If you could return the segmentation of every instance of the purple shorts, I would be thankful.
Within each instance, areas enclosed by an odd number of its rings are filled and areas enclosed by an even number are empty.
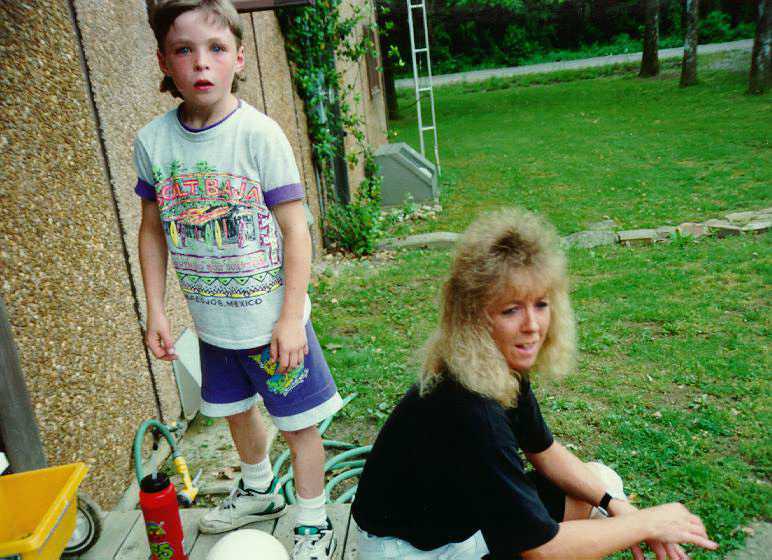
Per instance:
[[[211,417],[221,417],[234,415],[249,410],[260,397],[278,429],[282,431],[300,430],[316,424],[341,409],[342,401],[309,319],[306,329],[309,352],[304,361],[298,368],[285,374],[276,373],[277,365],[270,361],[270,345],[249,349],[223,349],[199,340],[202,377],[202,396],[201,413]]]

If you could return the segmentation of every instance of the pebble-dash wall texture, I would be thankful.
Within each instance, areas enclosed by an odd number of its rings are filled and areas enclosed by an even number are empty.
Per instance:
[[[66,1],[27,0],[0,3],[0,118],[3,124],[0,154],[0,238],[2,290],[45,450],[51,465],[83,460],[92,468],[84,488],[105,506],[116,499],[128,479],[129,450],[137,419],[155,416],[156,408],[124,256],[114,204],[80,60],[80,49]]]
[[[136,287],[143,324],[145,319],[144,294],[137,253],[137,233],[140,220],[140,202],[133,190],[136,180],[132,157],[132,143],[137,130],[155,115],[162,114],[176,105],[171,95],[160,95],[158,88],[161,74],[155,62],[155,40],[148,26],[144,2],[103,2],[92,0],[74,0],[74,6],[78,33],[86,64],[86,79],[90,82],[102,137],[107,155],[108,167],[130,264],[129,268]],[[151,365],[165,422],[175,420],[180,414],[180,404],[170,365],[166,362],[151,360]],[[167,279],[167,311],[176,335],[191,322],[175,276],[170,272]],[[154,399],[152,391],[149,387],[145,398]]]
[[[26,0],[0,3],[0,257],[0,296],[5,301],[46,453],[51,465],[82,460],[92,467],[83,488],[108,509],[117,501],[131,476],[130,449],[134,431],[141,420],[159,415],[154,392],[155,386],[165,422],[178,418],[180,406],[169,363],[146,359],[140,326],[144,319],[144,294],[137,253],[140,203],[133,191],[136,177],[132,162],[132,145],[137,129],[180,102],[157,90],[162,76],[155,59],[155,40],[148,25],[145,0]],[[238,96],[279,122],[293,147],[315,223],[312,229],[317,254],[321,248],[319,195],[303,103],[293,87],[278,23],[273,12],[243,14],[246,67]],[[171,270],[167,282],[167,309],[176,338],[191,322],[176,279]],[[374,148],[386,140],[383,101],[373,103],[363,88],[363,112]],[[351,68],[352,76],[363,75],[361,69]],[[352,173],[352,189],[359,183]]]

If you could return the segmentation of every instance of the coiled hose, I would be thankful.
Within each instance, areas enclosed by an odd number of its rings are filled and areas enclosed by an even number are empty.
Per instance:
[[[327,460],[324,466],[324,472],[333,475],[325,486],[326,502],[331,503],[345,503],[353,501],[357,488],[356,484],[347,489],[333,501],[331,497],[335,487],[343,481],[359,476],[362,472],[366,457],[372,449],[372,445],[358,447],[350,443],[322,438],[322,443],[325,448],[345,450]],[[277,457],[273,468],[274,476],[278,478],[278,485],[288,504],[296,504],[293,469],[289,465],[284,474],[280,474],[290,456],[290,450],[286,449]],[[319,432],[322,437],[331,424],[335,415],[333,414],[324,420],[319,426]],[[358,395],[354,393],[344,398],[341,409],[354,399]]]

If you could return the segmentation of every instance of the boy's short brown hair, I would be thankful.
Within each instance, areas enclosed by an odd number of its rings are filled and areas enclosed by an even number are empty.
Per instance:
[[[217,23],[228,28],[234,36],[237,48],[242,47],[243,29],[240,17],[230,0],[157,0],[154,2],[149,0],[149,22],[157,42],[159,51],[163,52],[165,39],[176,18],[186,12],[201,9]],[[160,92],[169,92],[173,97],[182,98],[171,77],[164,76],[160,85]],[[238,88],[238,82],[244,80],[243,76],[236,74],[231,87],[231,92],[236,92]]]

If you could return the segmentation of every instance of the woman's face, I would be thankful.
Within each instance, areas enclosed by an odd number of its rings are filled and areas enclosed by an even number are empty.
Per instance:
[[[550,308],[546,293],[533,293],[529,295],[517,294],[513,291],[509,291],[489,304],[486,309],[487,313],[491,320],[491,336],[511,369],[520,373],[527,373],[535,363],[550,326]]]

